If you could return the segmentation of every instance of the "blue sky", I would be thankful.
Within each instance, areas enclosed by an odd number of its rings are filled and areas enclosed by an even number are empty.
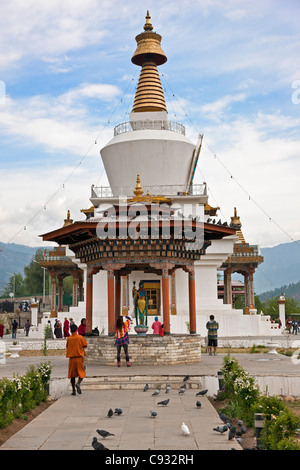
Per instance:
[[[205,135],[194,182],[206,181],[209,188],[209,203],[221,207],[220,218],[230,221],[235,205],[241,218],[245,237],[248,242],[265,247],[300,239],[299,197],[300,153],[300,32],[299,28],[300,4],[298,0],[277,1],[209,0],[138,1],[104,0],[54,0],[50,2],[34,0],[13,0],[0,4],[0,81],[5,89],[0,98],[0,241],[38,246],[42,244],[39,235],[62,225],[68,209],[74,221],[85,218],[79,210],[90,206],[90,188],[92,184],[107,184],[99,151],[113,136],[113,126],[128,120],[140,69],[130,62],[136,46],[135,36],[143,30],[146,12],[149,8],[154,29],[162,36],[162,47],[168,58],[167,63],[159,67],[170,119],[185,124],[188,138],[196,143],[199,132]]]

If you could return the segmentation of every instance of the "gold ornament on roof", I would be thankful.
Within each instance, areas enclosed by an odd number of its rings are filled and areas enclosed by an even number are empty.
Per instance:
[[[64,219],[64,225],[63,225],[64,227],[70,225],[74,224],[73,223],[73,219],[70,218],[70,210],[68,210],[67,213],[67,217],[68,218]]]
[[[171,199],[169,199],[163,196],[152,196],[150,195],[148,189],[146,195],[142,195],[144,194],[140,181],[140,176],[141,175],[137,174],[137,178],[136,185],[134,192],[135,196],[129,199],[129,202],[140,202],[155,203],[159,204],[160,203],[171,203]]]

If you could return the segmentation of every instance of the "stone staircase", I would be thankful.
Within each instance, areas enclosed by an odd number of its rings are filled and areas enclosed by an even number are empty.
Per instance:
[[[161,390],[164,394],[167,383],[171,386],[172,391],[176,390],[179,391],[183,383],[186,383],[186,390],[191,389],[203,389],[203,376],[191,376],[186,382],[183,382],[184,376],[180,375],[150,375],[113,375],[109,376],[89,377],[84,379],[81,385],[82,390],[142,390],[147,382],[149,386],[149,391],[155,391],[160,384]]]

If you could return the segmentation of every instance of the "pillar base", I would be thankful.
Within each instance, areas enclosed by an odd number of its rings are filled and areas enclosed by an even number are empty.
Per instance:
[[[157,335],[138,336],[134,334],[129,335],[130,341],[128,349],[131,364],[148,366],[168,364],[184,364],[193,363],[201,361],[201,338],[199,334],[189,335],[191,334],[174,334],[161,337]],[[93,337],[86,337],[88,345],[86,352],[86,363],[104,365],[116,365],[116,348],[112,348],[114,340],[110,335],[105,336]],[[125,358],[121,353],[121,362]]]

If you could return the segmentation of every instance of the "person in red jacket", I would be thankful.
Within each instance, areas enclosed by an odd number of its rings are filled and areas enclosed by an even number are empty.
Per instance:
[[[81,321],[81,323],[78,328],[78,334],[84,336],[86,332],[86,320],[84,317]]]

